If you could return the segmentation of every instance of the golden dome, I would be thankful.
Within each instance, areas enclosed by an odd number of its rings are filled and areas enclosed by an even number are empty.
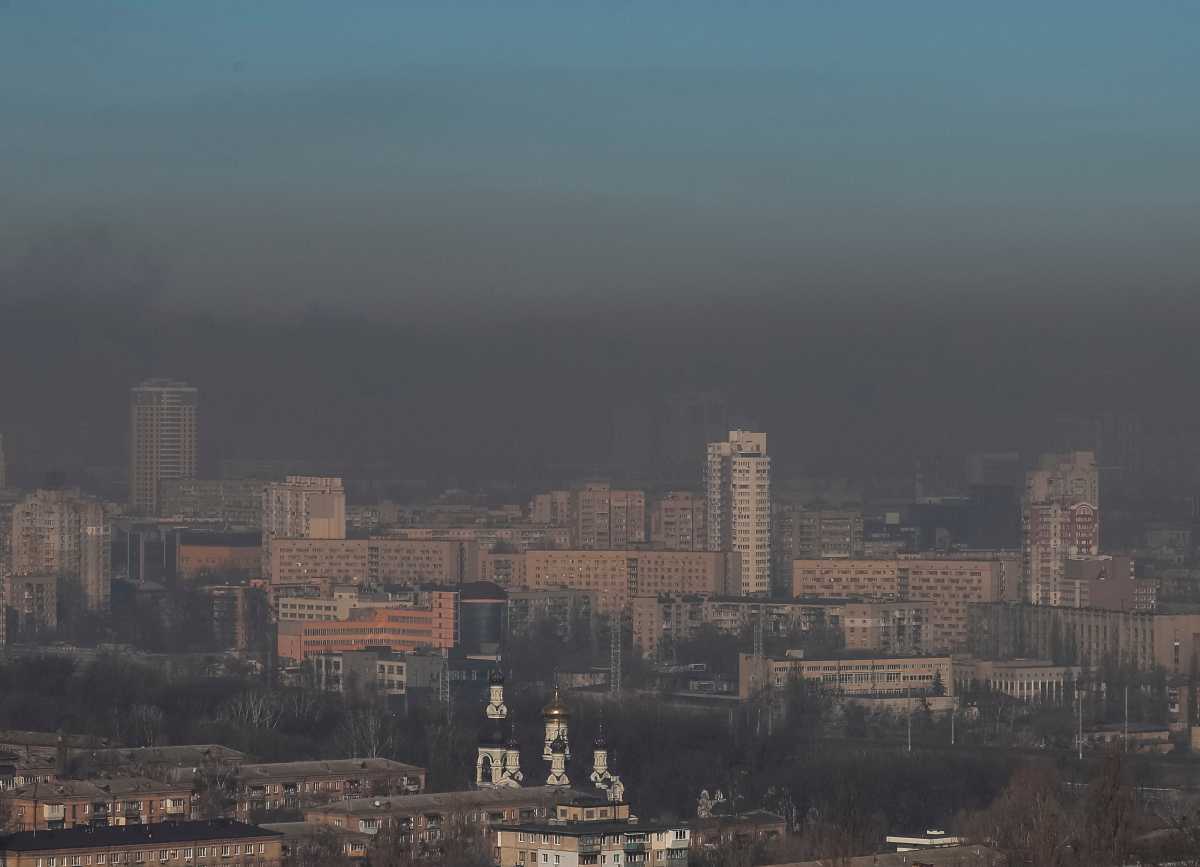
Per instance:
[[[567,708],[560,698],[558,687],[556,685],[552,700],[543,709],[543,715],[545,719],[569,718],[570,714]]]

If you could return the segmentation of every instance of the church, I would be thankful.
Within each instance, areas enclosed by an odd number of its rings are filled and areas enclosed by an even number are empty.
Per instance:
[[[489,676],[488,699],[484,709],[484,725],[480,732],[476,767],[475,786],[480,789],[515,788],[525,784],[520,765],[520,749],[514,724],[509,720],[504,698],[504,676],[497,669]],[[552,699],[542,710],[544,733],[542,758],[549,765],[545,785],[567,789],[571,786],[567,773],[567,762],[570,758],[570,713],[556,686]],[[609,766],[607,741],[602,722],[593,746],[593,765],[589,780],[612,803],[623,802],[624,786]]]

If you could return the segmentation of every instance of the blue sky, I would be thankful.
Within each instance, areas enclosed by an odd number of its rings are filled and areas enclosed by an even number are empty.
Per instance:
[[[1194,279],[1200,166],[1200,3],[725,2],[633,3],[98,2],[44,3],[0,1],[0,179],[0,255],[20,278],[23,247],[68,225],[104,224],[122,248],[164,263],[163,296],[187,304],[213,298],[267,306],[324,300],[411,310],[438,300],[631,298],[767,290],[915,291],[927,286],[979,293],[1126,290],[1146,281],[1177,285]]]

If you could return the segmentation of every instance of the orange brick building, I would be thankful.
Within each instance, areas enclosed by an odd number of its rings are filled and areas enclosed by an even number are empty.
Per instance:
[[[305,620],[283,621],[278,624],[277,653],[281,660],[302,661],[314,654],[362,650],[368,647],[386,647],[396,651],[408,651],[423,648],[450,650],[456,646],[458,639],[458,593],[450,590],[435,590],[428,593],[429,603],[426,607],[396,607],[352,609],[348,620]]]
[[[178,547],[177,558],[178,577],[184,580],[192,580],[205,574],[242,575],[249,577],[257,577],[261,568],[261,547],[257,545],[227,545],[190,543],[183,540]]]

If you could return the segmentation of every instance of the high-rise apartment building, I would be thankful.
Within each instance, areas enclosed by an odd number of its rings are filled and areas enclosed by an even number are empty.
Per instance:
[[[785,555],[787,560],[806,559],[850,558],[864,556],[863,512],[855,510],[825,510],[788,507],[776,511],[776,540],[784,550],[778,553]]]
[[[572,492],[572,514],[577,547],[602,550],[626,548],[631,544],[645,542],[645,497],[643,492],[638,490],[615,490],[607,483],[589,483]]]
[[[133,388],[131,398],[130,503],[136,513],[150,515],[158,514],[159,482],[166,479],[189,479],[197,476],[197,418],[198,390],[184,383],[166,379],[150,379]]]
[[[269,483],[263,490],[261,518],[262,540],[262,576],[272,578],[272,549],[276,540],[300,539],[311,540],[341,540],[346,538],[346,514],[345,495],[342,478],[290,475],[282,482]]]
[[[706,504],[703,496],[689,491],[669,491],[654,502],[651,517],[651,541],[657,547],[672,550],[704,550],[707,546],[707,536],[705,528]]]
[[[736,430],[729,432],[727,441],[709,443],[705,479],[707,546],[710,551],[734,551],[741,557],[742,595],[765,594],[770,590],[771,564],[771,519],[770,464],[765,433]]]
[[[530,512],[532,522],[539,525],[566,526],[570,528],[572,547],[591,549],[619,549],[646,542],[645,496],[643,491],[613,489],[608,482],[591,482],[568,490],[556,490],[536,495],[531,501]]]
[[[285,482],[268,484],[263,494],[261,523],[264,537],[320,539],[344,539],[346,535],[346,519],[345,496],[342,479],[334,477],[287,476]]]
[[[83,495],[77,490],[40,490],[27,495],[14,507],[11,522],[11,572],[17,576],[42,575],[59,575],[78,580],[86,606],[94,610],[108,609],[111,590],[111,526],[102,503]]]
[[[1042,456],[1037,467],[1027,473],[1022,507],[1023,559],[1029,599],[1036,604],[1058,605],[1065,603],[1062,585],[1067,560],[1072,557],[1093,555],[1099,552],[1099,478],[1094,453],[1088,450]]]

